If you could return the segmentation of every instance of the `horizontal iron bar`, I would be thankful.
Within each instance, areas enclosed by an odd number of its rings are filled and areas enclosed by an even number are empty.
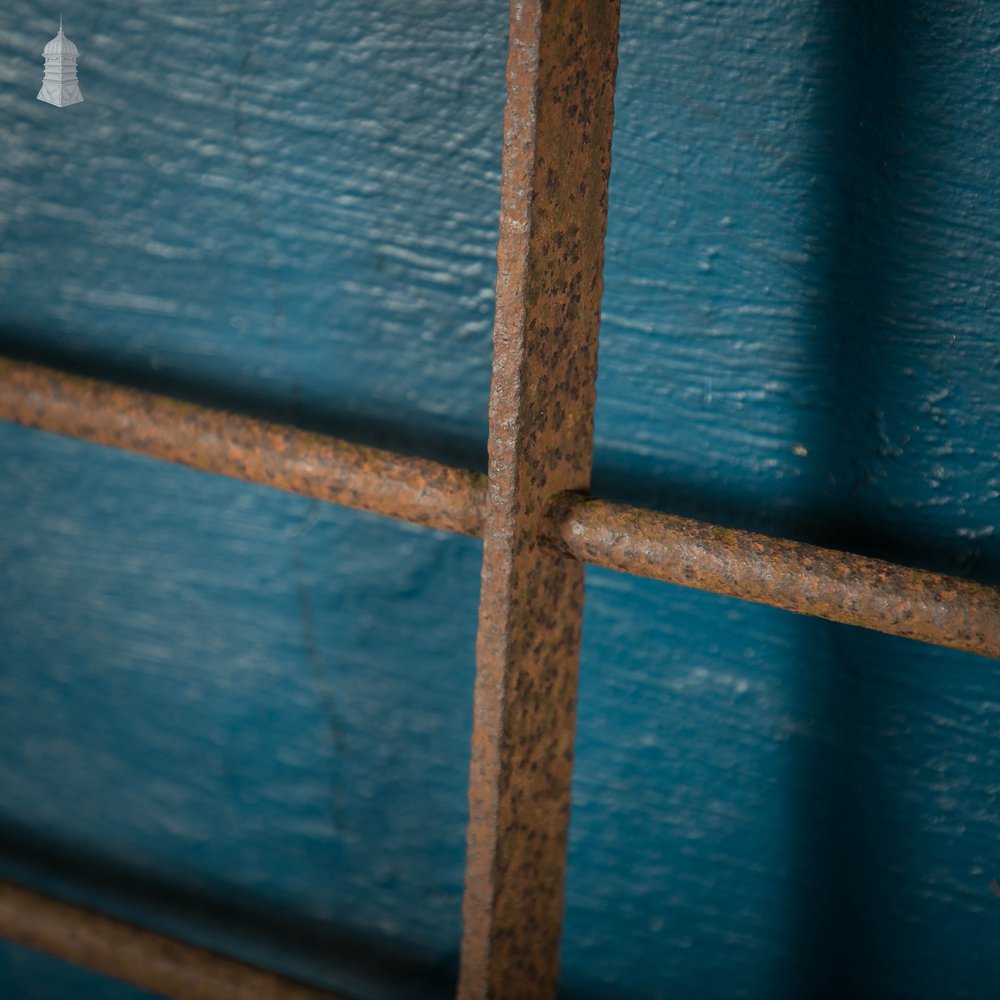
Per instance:
[[[549,539],[566,553],[596,565],[995,658],[1000,656],[1000,591],[986,585],[883,561],[568,493],[555,499],[550,515]],[[57,371],[23,362],[0,359],[0,419],[112,446],[428,526],[481,536],[487,477],[422,459],[396,454]]]
[[[421,525],[477,536],[482,532],[486,476],[420,458],[401,455],[274,423],[233,414],[94,379],[75,376],[30,363],[0,358],[0,419],[130,451],[355,508],[388,515]]]
[[[148,930],[9,882],[0,882],[0,936],[13,942],[134,985],[153,993],[182,1000],[345,1000],[341,997]]]
[[[1000,657],[1000,590],[983,584],[807,544],[709,524],[673,515],[567,494],[556,498],[550,507],[551,535],[568,553],[585,562],[621,571],[938,645],[992,657]]]

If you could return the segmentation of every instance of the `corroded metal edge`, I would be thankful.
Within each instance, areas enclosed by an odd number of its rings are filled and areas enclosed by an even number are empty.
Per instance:
[[[416,524],[471,535],[481,535],[486,478],[480,474],[300,430],[291,426],[258,420],[20,361],[0,358],[0,419],[138,453],[207,471],[409,521]]]
[[[582,562],[704,590],[989,657],[1000,658],[1000,590],[982,584],[874,559],[600,500],[572,491],[559,493],[546,505],[536,540],[563,553],[551,572],[528,574],[526,596],[547,616],[547,628],[564,622],[563,650],[576,650]],[[28,425],[413,521],[418,524],[471,534],[481,533],[484,482],[477,474],[339,441],[0,358],[0,418]],[[14,886],[0,886],[0,936],[154,990],[150,971],[140,980],[121,973],[135,951],[138,970],[165,962],[165,992],[181,997],[329,997],[321,992],[267,992],[268,974],[249,969],[256,978],[249,990],[226,992],[214,979],[209,992],[192,992],[181,980],[181,968],[190,961],[197,970],[202,953],[230,968],[244,968],[176,941],[144,951],[148,933]],[[563,840],[543,840],[525,856],[523,828],[520,878],[542,886],[561,882]],[[571,728],[542,764],[560,763],[559,778],[538,800],[557,802],[569,763]],[[524,727],[541,704],[531,676],[521,676],[515,695],[531,706],[503,724]],[[506,769],[501,783],[480,785],[488,807],[498,811],[501,795],[518,793]],[[506,751],[509,767],[524,769],[539,763],[508,744],[501,730],[490,752]],[[495,937],[502,923],[473,921],[473,928]],[[496,730],[479,701],[476,726]],[[477,973],[496,968],[500,950],[487,957]],[[550,864],[537,882],[527,864]],[[572,712],[572,692],[563,687],[563,712]],[[516,919],[522,899],[512,897],[508,913]],[[492,856],[469,854],[473,867]],[[513,961],[515,938],[506,947],[507,959]],[[512,859],[496,857],[509,870]],[[503,701],[502,685],[493,696]],[[532,518],[539,508],[531,499]]]
[[[0,882],[0,936],[20,945],[127,982],[151,992],[181,1000],[341,1000],[345,998],[150,931],[9,882]]]
[[[478,638],[459,996],[464,999],[554,997],[557,989],[584,581],[582,564],[554,550],[543,538],[547,498],[562,490],[586,490],[590,479],[599,321],[619,15],[618,0],[511,0],[493,369],[490,398],[489,469]]]
[[[567,493],[554,498],[547,515],[546,535],[563,553],[599,566],[705,590],[990,657],[1000,658],[1000,591],[984,584],[843,552]],[[358,445],[33,365],[0,358],[0,419],[111,446],[229,476],[468,535],[481,535],[487,478],[473,472]]]
[[[1000,657],[1000,590],[988,585],[807,544],[709,524],[677,516],[565,493],[550,503],[549,537],[567,554],[587,563],[800,613],[990,657]]]

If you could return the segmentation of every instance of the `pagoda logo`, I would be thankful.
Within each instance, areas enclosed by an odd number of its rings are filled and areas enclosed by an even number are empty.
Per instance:
[[[79,53],[77,46],[63,32],[61,16],[58,34],[45,45],[43,52],[45,62],[43,82],[36,99],[60,107],[64,107],[82,102],[83,98],[77,78],[77,60]]]

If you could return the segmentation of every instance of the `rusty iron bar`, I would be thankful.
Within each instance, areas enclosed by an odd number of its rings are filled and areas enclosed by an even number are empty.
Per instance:
[[[579,560],[634,575],[645,576],[990,657],[1000,658],[1000,590],[983,584],[856,555],[573,494],[561,494],[551,503],[546,530],[552,543]],[[486,476],[239,416],[0,357],[0,419],[108,445],[213,472],[468,535],[481,535]],[[252,439],[253,462],[239,454],[244,439]]]
[[[74,437],[360,509],[399,518],[423,526],[472,535],[481,535],[486,478],[481,474],[297,429],[289,426],[245,417],[20,361],[0,358],[0,419]]]
[[[20,945],[134,985],[149,992],[182,1000],[346,1000],[343,997],[238,961],[9,882],[0,882],[0,936]]]
[[[549,537],[566,553],[591,564],[890,634],[995,658],[1000,657],[1000,589],[967,580],[808,544],[700,522],[679,516],[564,493],[551,502]]]
[[[987,656],[1000,657],[1000,594],[995,588],[873,559],[589,498],[597,352],[620,0],[511,0],[493,372],[490,400],[489,476],[47,369],[0,358],[0,418],[435,528],[484,537],[469,798],[470,807],[459,994],[461,1000],[556,996],[585,562]],[[26,888],[0,881],[0,936],[163,995],[190,1000],[339,1000],[335,995]]]
[[[550,500],[538,536],[575,560],[990,657],[1000,658],[1000,590],[983,584],[851,554],[564,492]],[[0,358],[0,418],[216,472],[467,534],[479,534],[484,497],[483,476],[236,416]],[[144,932],[13,886],[0,887],[0,936],[115,976],[121,965],[117,955],[143,948]],[[211,994],[180,992],[176,996],[325,996],[320,993],[223,992],[213,985]],[[252,463],[240,456],[241,440],[254,439]],[[182,964],[201,953],[196,947],[173,945],[184,950]],[[414,477],[434,485],[430,489],[409,487]],[[183,438],[195,453],[183,454],[177,438]],[[139,985],[154,988],[147,977]]]
[[[619,0],[511,0],[493,361],[489,417],[489,482],[483,537],[483,562],[478,635],[459,993],[461,1000],[555,996],[557,989],[584,581],[583,564],[557,551],[544,540],[546,500],[559,491],[588,489],[591,469],[597,352],[618,33]]]

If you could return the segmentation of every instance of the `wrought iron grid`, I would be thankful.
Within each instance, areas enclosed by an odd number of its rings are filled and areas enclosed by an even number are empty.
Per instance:
[[[556,996],[585,562],[992,657],[1000,657],[1000,592],[985,585],[854,555],[594,499],[589,496],[597,352],[620,0],[512,0],[511,4],[487,476],[13,360],[0,358],[0,418],[427,526],[482,537],[483,548],[459,995],[464,1000]],[[9,883],[0,883],[0,936],[165,995],[183,998],[332,998],[332,994]]]

